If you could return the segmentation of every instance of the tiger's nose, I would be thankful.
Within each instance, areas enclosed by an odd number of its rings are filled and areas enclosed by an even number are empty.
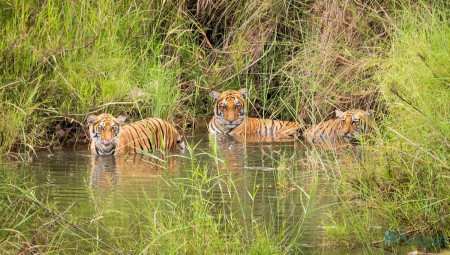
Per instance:
[[[104,145],[110,145],[111,143],[111,141],[109,140],[104,139],[103,142]]]

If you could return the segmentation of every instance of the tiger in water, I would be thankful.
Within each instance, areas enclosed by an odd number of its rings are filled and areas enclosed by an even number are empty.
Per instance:
[[[102,114],[98,116],[94,115],[88,116],[89,128],[89,132],[91,140],[89,147],[91,154],[104,155],[109,155],[146,152],[160,150],[174,150],[178,145],[181,149],[185,149],[183,138],[175,128],[170,123],[158,118],[150,118],[123,125],[127,117],[121,116],[117,118],[109,114]]]
[[[246,88],[243,88],[238,91],[234,90],[228,90],[221,93],[216,91],[211,91],[210,94],[214,101],[214,115],[208,126],[210,134],[221,134],[233,136],[239,135],[243,136],[248,135],[267,136],[292,137],[301,135],[304,126],[296,122],[282,121],[270,119],[252,118],[246,116],[246,104],[245,99],[248,92]]]
[[[304,138],[314,143],[329,142],[341,142],[354,143],[362,134],[368,130],[368,126],[370,119],[370,112],[359,109],[354,109],[343,112],[338,110],[335,111],[336,117],[335,119],[328,120],[312,126],[306,130],[303,134]]]

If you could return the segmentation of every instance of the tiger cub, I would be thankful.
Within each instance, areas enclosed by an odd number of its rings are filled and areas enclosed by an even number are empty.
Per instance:
[[[171,124],[158,118],[149,118],[125,125],[124,124],[126,117],[121,116],[117,118],[109,114],[102,114],[98,116],[92,115],[88,116],[89,130],[91,141],[89,147],[91,154],[104,155],[108,155],[132,153],[137,153],[160,150],[174,150],[178,145],[181,149],[185,149],[183,138]]]
[[[368,124],[370,116],[370,112],[358,109],[354,109],[343,112],[337,110],[335,111],[336,119],[328,120],[312,126],[303,133],[304,138],[312,142],[317,143],[329,141],[334,142],[347,142],[352,143],[356,141],[358,137],[362,135],[368,128]]]
[[[209,133],[212,134],[239,135],[246,135],[255,134],[262,136],[276,135],[280,137],[292,137],[296,135],[300,135],[304,127],[298,123],[294,122],[284,121],[269,119],[251,118],[246,116],[245,108],[246,104],[245,99],[248,92],[246,88],[243,88],[238,91],[232,90],[228,90],[221,93],[215,91],[211,91],[210,94],[214,101],[214,115],[209,124]]]

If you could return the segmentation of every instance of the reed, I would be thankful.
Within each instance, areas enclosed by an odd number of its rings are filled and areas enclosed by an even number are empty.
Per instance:
[[[375,240],[383,240],[385,230],[402,230],[410,232],[409,237],[448,237],[450,224],[448,219],[449,215],[446,209],[450,205],[448,180],[450,175],[448,164],[448,140],[449,128],[447,124],[449,109],[448,101],[450,95],[445,88],[448,84],[449,71],[446,67],[450,53],[448,48],[450,28],[447,21],[448,14],[439,3],[431,7],[423,3],[405,7],[397,12],[399,20],[393,34],[389,52],[383,62],[381,71],[377,76],[380,90],[386,102],[386,113],[380,123],[379,137],[373,142],[365,145],[366,155],[353,171],[342,170],[342,176],[340,190],[348,202],[343,203],[342,211],[330,218],[333,228],[329,228],[329,235],[333,241],[355,239],[369,247]],[[419,249],[427,250],[422,245]],[[346,217],[338,217],[340,213]],[[383,228],[378,230],[374,226]]]
[[[274,162],[279,169],[277,186],[281,194],[291,187],[303,187],[295,182],[295,171],[300,163],[318,174],[313,186],[319,185],[319,176],[333,182],[339,201],[340,209],[323,222],[327,232],[326,243],[336,245],[362,244],[371,251],[374,241],[382,239],[385,229],[414,230],[413,235],[449,235],[449,213],[450,201],[448,156],[449,112],[449,48],[448,4],[444,1],[425,2],[391,1],[339,1],[236,0],[219,2],[178,0],[174,1],[31,1],[7,0],[0,3],[0,153],[21,159],[23,155],[39,149],[86,142],[86,114],[102,112],[129,116],[129,121],[152,116],[167,119],[185,131],[202,129],[213,114],[208,91],[247,87],[251,93],[248,102],[249,116],[290,120],[313,124],[331,118],[334,109],[362,108],[374,110],[377,127],[372,137],[362,142],[362,153],[346,161],[338,154],[315,149],[308,151],[306,162],[299,162],[287,155]],[[39,195],[25,170],[10,171],[13,167],[1,167],[1,211],[8,221],[1,224],[2,253],[28,251],[63,253],[75,248],[92,252],[141,250],[151,253],[243,253],[283,253],[297,249],[289,242],[301,236],[301,232],[274,231],[261,225],[237,203],[233,208],[217,208],[208,200],[212,196],[236,195],[233,177],[217,168],[211,173],[197,163],[194,149],[190,154],[192,164],[186,179],[164,179],[176,190],[177,199],[163,198],[155,201],[145,198],[133,208],[133,214],[123,214],[110,224],[97,220],[88,228],[74,215],[60,211],[49,202],[45,193]],[[227,164],[218,148],[213,146],[209,155],[219,164]],[[304,190],[306,211],[311,210],[315,191]],[[137,224],[126,226],[122,217],[132,218]],[[37,226],[47,226],[40,235],[32,231]],[[101,242],[100,235],[107,235],[106,245]],[[243,224],[242,217],[251,222]]]

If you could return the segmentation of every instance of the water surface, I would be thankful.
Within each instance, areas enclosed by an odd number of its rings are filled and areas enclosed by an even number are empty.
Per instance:
[[[192,178],[192,166],[206,167],[211,175],[229,175],[233,180],[238,196],[230,196],[216,185],[210,200],[222,208],[225,199],[226,207],[233,211],[243,210],[242,221],[247,221],[251,218],[257,219],[265,224],[294,232],[300,232],[301,236],[295,240],[304,253],[326,253],[335,254],[338,250],[320,248],[324,232],[321,222],[326,217],[325,213],[331,211],[337,204],[328,179],[323,177],[307,159],[309,153],[301,143],[292,141],[251,140],[247,143],[229,139],[219,139],[217,143],[211,143],[207,133],[185,138],[193,148],[194,161],[189,151],[178,152],[162,159],[146,155],[124,156],[91,156],[87,150],[63,150],[51,154],[42,152],[37,155],[29,166],[39,185],[51,187],[51,199],[56,202],[61,209],[67,208],[76,202],[72,209],[81,217],[93,215],[98,207],[98,203],[108,204],[111,209],[119,211],[129,211],[129,203],[133,203],[143,197],[154,199],[176,195],[173,188],[163,179],[168,178]],[[243,208],[233,208],[237,204]],[[342,253],[349,252],[344,248]]]

